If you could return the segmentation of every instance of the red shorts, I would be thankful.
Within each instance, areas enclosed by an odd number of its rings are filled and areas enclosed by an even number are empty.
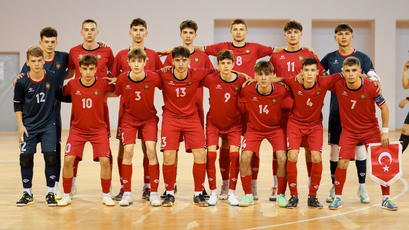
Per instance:
[[[137,132],[138,134],[142,133],[143,141],[157,141],[157,135],[158,129],[157,124],[159,119],[155,116],[154,118],[144,121],[140,121],[133,119],[131,115],[125,114],[124,113],[121,126],[122,128],[122,138],[121,138],[124,145],[133,144],[137,143],[136,142],[136,136]]]
[[[355,158],[355,151],[357,144],[361,143],[365,144],[367,148],[369,143],[379,143],[381,140],[381,134],[378,128],[374,128],[374,129],[367,131],[369,132],[361,133],[354,133],[347,131],[344,128],[341,133],[339,146],[340,146],[339,158],[342,159],[347,159],[354,160]]]
[[[281,122],[281,127],[283,130],[285,136],[287,132],[287,125],[289,118],[290,114],[290,110],[288,109],[284,109],[283,107],[282,111]]]
[[[116,137],[118,140],[122,140],[122,130],[121,126],[123,114],[125,113],[125,104],[121,96],[119,104],[118,121],[118,123]]]
[[[245,134],[244,133],[244,137],[242,145],[242,150],[245,151],[250,151],[255,152],[258,157],[259,155],[259,151],[261,143],[263,139],[267,139],[273,147],[273,151],[275,151],[286,150],[285,139],[283,130],[279,127],[277,127],[268,132],[264,132],[258,131],[251,129],[248,128]]]
[[[203,88],[201,87],[197,89],[196,94],[196,103],[195,103],[197,107],[200,120],[202,127],[204,127],[204,117],[203,100]]]
[[[321,151],[323,143],[323,131],[322,124],[318,124],[313,126],[301,126],[290,120],[289,120],[287,124],[287,144],[288,149],[293,150],[298,150],[301,146],[305,146],[304,143],[308,145],[310,151]]]
[[[111,134],[110,131],[110,125],[109,112],[107,102],[107,97],[105,97],[104,107],[104,111],[105,121],[107,125],[107,131],[106,129],[108,137],[109,138]]]
[[[212,146],[216,145],[218,148],[219,138],[220,136],[225,139],[227,138],[228,142],[230,146],[240,146],[241,139],[242,125],[241,123],[235,124],[230,127],[227,129],[220,129],[216,126],[208,119],[207,118],[206,129],[206,145],[208,146]]]
[[[196,115],[191,117],[183,118],[177,118],[170,115],[164,114],[162,119],[161,142],[161,150],[178,150],[179,146],[179,139],[181,134],[183,134],[186,145],[186,149],[199,149],[205,147],[205,138],[202,125],[201,125],[199,116]]]
[[[86,142],[90,141],[93,149],[93,159],[96,160],[100,157],[110,157],[110,150],[109,141],[106,130],[103,129],[91,134],[82,132],[76,129],[71,128],[65,149],[65,155],[72,155],[82,159],[84,146]]]

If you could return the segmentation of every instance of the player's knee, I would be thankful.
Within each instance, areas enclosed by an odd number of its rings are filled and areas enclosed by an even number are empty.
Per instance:
[[[321,152],[316,151],[312,151],[311,154],[311,160],[313,163],[317,163],[322,161]]]
[[[341,169],[346,169],[348,167],[349,161],[350,160],[339,160],[338,163],[337,167]]]
[[[32,154],[20,154],[20,164],[21,168],[33,168],[33,159],[34,155]]]
[[[288,154],[288,160],[292,162],[296,162],[298,157],[298,152],[296,151],[292,151],[290,150]]]
[[[331,145],[330,160],[333,161],[338,161],[339,159],[339,149],[338,145]]]
[[[251,153],[245,152],[243,152],[240,159],[240,164],[246,165],[250,165],[251,164],[251,160],[252,158]]]
[[[404,124],[402,127],[402,132],[401,130],[402,134],[409,136],[409,124]]]
[[[48,152],[44,153],[45,166],[48,167],[55,167],[57,164],[57,154],[54,152]]]
[[[366,150],[364,145],[359,145],[361,146],[357,146],[355,151],[356,155],[356,160],[366,160],[367,156],[366,158]]]
[[[110,162],[108,157],[100,157],[99,160],[101,167],[110,167]]]

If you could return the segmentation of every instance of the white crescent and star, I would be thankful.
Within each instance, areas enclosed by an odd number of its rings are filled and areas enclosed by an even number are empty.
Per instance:
[[[378,161],[381,166],[382,166],[382,165],[381,161],[383,157],[388,157],[389,159],[389,166],[392,162],[392,157],[390,153],[386,152],[382,152],[378,157]],[[385,172],[389,170],[389,167],[386,165],[383,167],[384,171]]]

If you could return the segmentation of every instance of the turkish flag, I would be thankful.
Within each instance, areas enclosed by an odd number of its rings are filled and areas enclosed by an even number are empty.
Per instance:
[[[369,172],[372,179],[378,183],[384,186],[389,186],[399,179],[402,174],[402,169],[401,158],[402,148],[399,142],[392,142],[386,148],[381,145],[381,143],[369,144],[368,149],[370,164],[370,168]]]

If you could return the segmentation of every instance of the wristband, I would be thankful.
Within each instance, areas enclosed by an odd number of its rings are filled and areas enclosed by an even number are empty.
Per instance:
[[[389,129],[387,128],[382,128],[382,133],[388,133],[389,131]]]

